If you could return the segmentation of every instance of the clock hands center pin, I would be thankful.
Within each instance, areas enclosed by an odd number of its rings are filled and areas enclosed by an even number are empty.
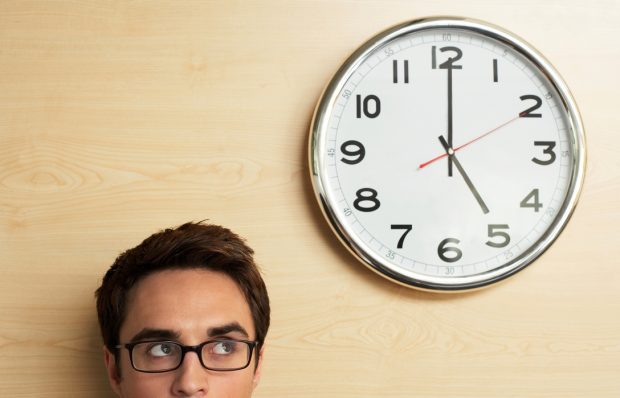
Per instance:
[[[522,117],[522,113],[517,116],[480,135],[473,139],[453,149],[450,147],[454,152],[456,152],[483,138],[500,129],[506,126]],[[450,155],[446,151],[444,153],[429,160],[418,165],[418,170],[422,169],[435,162]]]
[[[444,148],[446,152],[446,154],[456,167],[459,172],[463,178],[466,184],[470,190],[480,206],[484,214],[489,213],[489,209],[482,198],[469,177],[458,160],[455,155],[455,151],[451,148],[446,140],[443,136],[438,136],[439,140]]]

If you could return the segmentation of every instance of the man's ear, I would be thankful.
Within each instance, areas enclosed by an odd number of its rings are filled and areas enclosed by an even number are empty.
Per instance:
[[[259,356],[254,373],[253,380],[253,388],[256,388],[260,380],[262,371],[262,366],[264,354],[264,344],[257,355]]]
[[[104,352],[104,360],[107,371],[108,378],[110,385],[113,390],[119,397],[121,396],[120,385],[121,378],[120,373],[120,369],[118,368],[116,359],[114,354],[112,353],[104,346],[103,350]]]

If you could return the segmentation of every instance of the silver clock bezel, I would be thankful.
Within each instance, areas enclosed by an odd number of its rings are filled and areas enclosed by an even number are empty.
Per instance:
[[[583,184],[586,162],[586,147],[584,130],[576,104],[567,86],[555,68],[536,50],[522,39],[515,35],[494,25],[477,20],[455,17],[434,17],[414,20],[393,27],[378,34],[359,47],[344,63],[335,74],[323,91],[315,110],[310,129],[309,156],[311,179],[317,199],[324,215],[332,229],[344,245],[365,265],[382,276],[405,286],[432,291],[463,291],[480,288],[492,284],[508,277],[523,269],[543,254],[558,237],[566,225],[576,207]],[[335,210],[327,197],[325,168],[322,163],[325,158],[325,140],[329,119],[337,99],[345,84],[358,67],[364,63],[375,51],[395,39],[405,35],[431,29],[455,29],[471,31],[488,37],[510,47],[530,61],[547,79],[560,96],[560,101],[568,117],[573,161],[570,181],[565,201],[550,226],[537,242],[532,245],[520,255],[501,266],[482,273],[466,276],[432,276],[411,272],[393,267],[387,259],[377,256],[353,233],[349,232],[348,226],[340,222]]]

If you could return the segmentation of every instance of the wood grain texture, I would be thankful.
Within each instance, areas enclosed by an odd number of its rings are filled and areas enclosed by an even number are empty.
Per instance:
[[[204,218],[237,230],[255,248],[271,294],[273,314],[263,378],[256,397],[620,397],[620,175],[617,98],[620,62],[619,1],[379,1],[75,1],[0,2],[0,317],[0,397],[113,397],[104,375],[92,293],[116,255],[158,229]],[[402,21],[430,15],[460,15],[490,21],[520,35],[544,53],[565,78],[579,104],[588,137],[588,169],[580,203],[566,230],[548,252],[530,268],[491,289],[460,295],[436,295],[398,287],[364,268],[336,241],[316,205],[308,175],[307,146],[309,121],[323,86],[350,52],[375,33]]]

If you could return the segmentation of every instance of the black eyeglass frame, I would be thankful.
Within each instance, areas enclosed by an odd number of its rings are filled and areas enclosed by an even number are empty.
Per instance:
[[[176,370],[181,367],[186,353],[193,352],[197,355],[202,367],[208,370],[224,372],[241,370],[247,368],[251,362],[254,350],[258,345],[258,341],[253,341],[230,339],[214,339],[192,346],[185,346],[175,341],[167,340],[150,340],[138,341],[130,343],[120,344],[115,346],[116,349],[124,348],[128,349],[130,362],[134,370],[144,373],[163,373]],[[181,348],[181,356],[178,365],[173,368],[162,370],[156,370],[152,371],[139,369],[135,366],[133,358],[133,350],[136,345],[146,343],[160,343],[173,344]],[[202,356],[202,350],[204,346],[211,343],[223,342],[227,342],[232,341],[239,343],[243,343],[247,345],[249,349],[247,362],[244,366],[230,369],[214,368],[209,367],[204,364]]]

